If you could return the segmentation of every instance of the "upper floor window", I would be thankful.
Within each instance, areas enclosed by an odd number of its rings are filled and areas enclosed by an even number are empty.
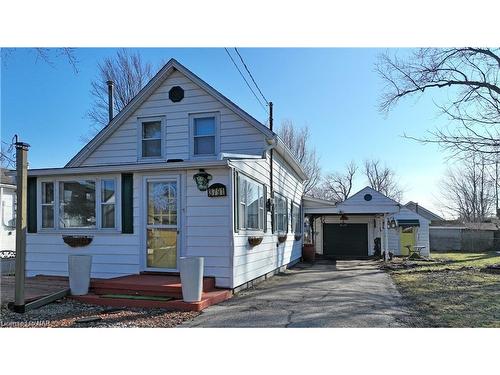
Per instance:
[[[197,114],[191,116],[192,151],[192,156],[214,156],[217,152],[217,139],[218,117],[216,114]]]
[[[147,121],[141,121],[141,137],[140,141],[141,147],[141,156],[144,158],[158,158],[162,156],[162,121],[159,119],[152,119]]]

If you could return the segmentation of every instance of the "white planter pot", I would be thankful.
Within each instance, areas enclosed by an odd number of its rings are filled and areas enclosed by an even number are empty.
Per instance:
[[[183,300],[186,302],[196,302],[201,300],[203,288],[203,277],[204,259],[201,257],[181,257],[179,261]]]
[[[88,255],[68,255],[68,262],[69,280],[70,290],[72,295],[83,295],[87,294],[89,289],[90,283],[91,268],[92,260],[92,256]]]

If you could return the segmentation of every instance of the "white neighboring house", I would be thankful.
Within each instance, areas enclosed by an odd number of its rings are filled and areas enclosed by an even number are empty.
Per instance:
[[[416,246],[422,246],[421,255],[429,256],[429,220],[379,192],[369,187],[365,187],[342,203],[336,204],[332,202],[304,196],[304,214],[311,220],[312,236],[316,253],[337,258],[359,258],[374,255],[375,239],[379,238],[381,250],[387,249],[395,255],[408,255],[408,245],[412,249]]]
[[[236,288],[300,259],[302,246],[302,207],[303,183],[306,177],[299,164],[277,135],[172,58],[123,110],[63,168],[30,169],[28,177],[28,200],[27,275],[68,275],[68,254],[92,254],[92,278],[108,278],[144,272],[178,272],[178,257],[200,256],[205,258],[204,276],[214,276],[218,287]],[[273,180],[270,179],[270,149],[273,149]],[[209,179],[209,190],[199,190],[204,178]],[[273,211],[268,203],[273,193],[275,202]]]
[[[0,169],[0,212],[1,218],[0,241],[0,251],[8,250],[9,251],[15,251],[16,242],[15,221],[16,188],[13,178],[6,176],[4,168]]]

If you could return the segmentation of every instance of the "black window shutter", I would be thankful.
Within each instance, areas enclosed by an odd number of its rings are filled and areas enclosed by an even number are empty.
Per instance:
[[[122,227],[122,233],[133,233],[133,174],[129,173],[123,173],[121,176],[121,205]]]
[[[36,233],[37,231],[37,181],[36,177],[28,177],[27,182],[27,233]]]

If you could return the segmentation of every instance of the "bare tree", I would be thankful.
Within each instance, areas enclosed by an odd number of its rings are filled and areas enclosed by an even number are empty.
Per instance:
[[[351,195],[354,179],[358,168],[355,162],[352,161],[345,165],[345,172],[335,172],[327,174],[322,180],[321,184],[314,190],[312,195],[321,198],[338,202],[343,202]]]
[[[55,63],[54,61],[62,58],[68,62],[76,75],[78,72],[78,60],[77,60],[74,48],[28,48],[27,50],[33,53],[36,62],[40,60],[52,67],[55,68]],[[15,152],[12,151],[13,149],[12,145],[2,141],[0,153],[0,165],[4,168],[15,168]],[[11,56],[23,49],[17,48],[1,48],[0,54],[2,63],[4,68],[8,68],[8,63]]]
[[[98,64],[98,72],[97,76],[91,83],[91,88],[90,93],[94,100],[89,111],[87,112],[87,116],[92,122],[91,133],[95,133],[108,124],[108,90],[106,82],[110,80],[114,82],[114,112],[117,113],[123,109],[138,93],[152,77],[152,68],[151,64],[143,61],[139,52],[133,53],[126,49],[122,49],[117,52],[115,56],[106,58]]]
[[[35,57],[36,61],[40,60],[52,67],[56,67],[54,61],[61,58],[65,59],[70,65],[75,73],[78,73],[78,61],[75,52],[75,48],[69,48],[29,48]],[[2,48],[2,61],[6,67],[10,56],[16,53],[17,51],[22,49],[16,48]]]
[[[447,116],[456,126],[429,131],[429,136],[424,138],[412,138],[427,143],[437,143],[454,156],[469,158],[474,152],[492,156],[496,160],[500,144],[499,128],[500,118],[500,48],[480,48],[467,47],[463,48],[424,48],[416,50],[403,60],[394,55],[382,54],[375,68],[386,85],[380,98],[380,110],[386,113],[402,99],[435,90],[446,90],[448,99],[445,103],[437,103],[440,112]]]
[[[281,123],[281,125],[278,131],[278,135],[300,163],[304,170],[308,178],[304,186],[304,194],[308,194],[311,190],[317,186],[321,178],[321,170],[318,157],[315,148],[309,143],[310,135],[309,128],[305,126],[301,128],[296,128],[292,121],[286,120]]]
[[[364,167],[364,173],[368,181],[369,186],[390,198],[398,202],[402,200],[403,193],[404,191],[397,181],[397,177],[394,171],[388,167],[384,165],[383,166],[379,160],[365,160]]]
[[[0,167],[3,168],[10,168],[14,169],[16,166],[16,158],[14,149],[12,145],[10,145],[6,142],[2,141],[1,143],[0,156]]]
[[[495,202],[494,181],[490,169],[495,168],[487,160],[484,156],[478,155],[470,159],[461,161],[457,167],[449,169],[440,184],[442,198],[441,202],[447,212],[458,219],[468,222],[480,222],[492,215]]]

